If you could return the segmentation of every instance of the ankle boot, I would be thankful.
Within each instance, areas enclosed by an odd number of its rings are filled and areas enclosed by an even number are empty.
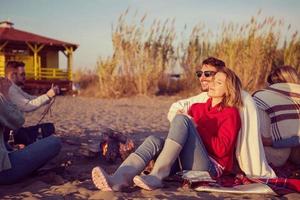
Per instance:
[[[175,161],[178,157],[180,152],[181,152],[182,146],[175,141],[167,138],[161,153],[159,155],[150,174],[148,175],[135,176],[133,180],[136,185],[146,190],[153,190],[160,187],[163,187],[162,180],[169,175],[170,171],[171,168]]]
[[[92,178],[93,182],[97,188],[103,191],[120,191],[125,187],[131,186],[133,183],[133,177],[141,173],[142,171],[146,166],[146,164],[143,159],[136,154],[135,153],[131,153],[123,162],[118,168],[114,174],[112,175],[108,175],[102,168],[98,167],[93,168],[92,173]]]

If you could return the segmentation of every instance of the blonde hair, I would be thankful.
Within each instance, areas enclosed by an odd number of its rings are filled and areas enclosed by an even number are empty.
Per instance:
[[[267,81],[269,84],[282,83],[293,83],[298,84],[300,83],[300,79],[298,73],[297,75],[297,71],[293,67],[289,66],[280,66],[282,67],[278,67],[273,70],[272,70],[267,79]]]
[[[225,95],[222,101],[223,106],[226,106],[240,108],[243,106],[242,97],[241,95],[242,87],[241,81],[237,75],[230,69],[226,67],[219,71],[220,73],[224,73],[226,76],[225,85],[226,83],[226,90]]]

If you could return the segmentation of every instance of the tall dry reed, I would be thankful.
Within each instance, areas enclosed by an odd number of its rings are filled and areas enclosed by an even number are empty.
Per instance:
[[[97,66],[97,70],[98,80],[96,84],[94,94],[104,97],[117,97],[135,95],[139,94],[146,95],[151,95],[156,94],[162,81],[169,81],[165,77],[166,69],[175,67],[174,63],[177,60],[184,72],[181,77],[181,81],[184,83],[183,90],[194,90],[199,88],[199,83],[194,75],[196,67],[200,65],[203,60],[209,56],[214,56],[225,61],[226,65],[231,68],[238,74],[242,81],[244,88],[250,92],[264,86],[267,75],[271,69],[280,65],[287,64],[294,66],[300,73],[300,39],[297,32],[292,34],[289,26],[286,31],[293,36],[285,39],[286,35],[281,34],[285,26],[281,20],[277,20],[272,17],[268,17],[261,20],[260,13],[255,17],[252,17],[248,24],[239,24],[227,23],[222,25],[220,31],[215,33],[208,29],[202,24],[197,25],[193,28],[187,41],[183,40],[178,42],[175,29],[175,20],[167,20],[163,22],[159,20],[154,20],[152,24],[148,29],[145,25],[146,15],[140,18],[134,17],[131,23],[128,22],[128,9],[119,18],[115,26],[112,30],[113,56],[103,59],[99,59]]]

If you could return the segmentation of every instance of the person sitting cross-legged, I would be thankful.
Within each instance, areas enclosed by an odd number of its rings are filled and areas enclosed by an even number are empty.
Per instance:
[[[4,127],[7,127],[13,130],[17,129],[23,125],[24,121],[23,113],[13,104],[8,100],[7,95],[8,92],[6,91],[8,87],[1,87],[4,85],[9,86],[10,82],[5,79],[1,79],[0,84],[0,148],[0,184],[11,184],[19,182],[22,179],[26,177],[36,170],[41,167],[54,157],[59,153],[61,148],[61,144],[60,139],[52,135],[46,138],[41,139],[34,143],[29,145],[24,148],[20,150],[9,151],[7,150],[3,136]]]
[[[11,86],[9,87],[7,96],[8,100],[17,106],[20,111],[25,112],[32,112],[46,105],[50,106],[51,101],[59,92],[59,88],[56,86],[54,86],[47,91],[48,92],[39,96],[34,96],[29,94],[22,89],[25,84],[26,79],[25,66],[24,62],[14,61],[8,61],[5,68],[5,77],[12,82]],[[36,137],[47,137],[55,132],[55,128],[53,123],[38,123],[40,124],[28,127],[21,127],[14,131],[14,138],[16,143],[21,144],[28,145],[36,141]],[[7,142],[10,130],[6,129],[4,132],[4,137]]]

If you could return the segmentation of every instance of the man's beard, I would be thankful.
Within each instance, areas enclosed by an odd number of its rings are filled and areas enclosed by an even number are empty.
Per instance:
[[[24,87],[25,85],[25,83],[20,81],[17,81],[16,84],[17,85],[20,87]]]
[[[209,84],[205,84],[204,88],[203,86],[204,85],[200,83],[202,93],[203,92],[207,92],[209,88],[208,85]]]

